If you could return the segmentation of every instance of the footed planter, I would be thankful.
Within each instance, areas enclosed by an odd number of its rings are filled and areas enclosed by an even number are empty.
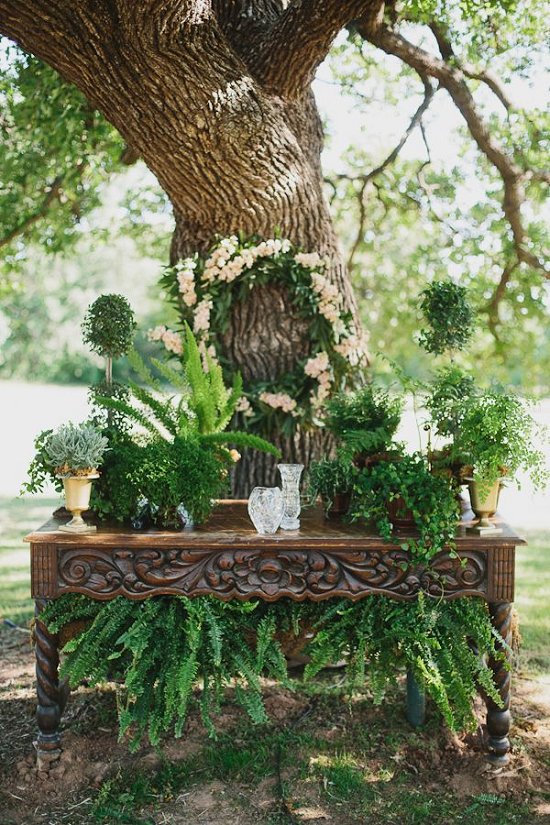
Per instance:
[[[498,505],[499,496],[501,488],[501,479],[497,479],[490,487],[481,484],[473,479],[469,479],[469,490],[471,505],[473,511],[479,520],[478,524],[471,529],[481,535],[488,533],[497,533],[501,530],[489,519],[495,515]]]
[[[100,476],[97,472],[93,472],[86,475],[63,476],[63,481],[65,496],[65,505],[67,510],[70,511],[73,517],[68,523],[60,526],[59,530],[63,532],[76,533],[83,534],[96,532],[97,528],[93,525],[86,524],[82,517],[82,513],[87,510],[89,506],[92,486],[92,481]]]

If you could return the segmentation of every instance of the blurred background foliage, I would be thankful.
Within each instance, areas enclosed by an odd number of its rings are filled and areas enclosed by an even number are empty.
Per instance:
[[[415,342],[419,326],[418,296],[426,283],[447,276],[470,289],[478,320],[468,366],[531,390],[547,393],[550,373],[549,284],[544,268],[518,260],[510,227],[502,213],[503,187],[501,175],[479,150],[445,90],[423,78],[398,58],[388,55],[351,31],[341,33],[314,86],[325,123],[327,146],[324,157],[327,193],[355,287],[364,326],[371,332],[371,350],[399,363],[412,375],[421,376],[429,366]],[[87,305],[102,292],[115,291],[128,296],[142,329],[171,320],[156,281],[167,259],[173,224],[169,203],[151,174],[104,119],[90,107],[77,90],[36,59],[1,40],[0,47],[0,377],[86,383],[97,377],[98,362],[92,362],[81,342],[80,323]],[[544,46],[548,26],[535,2],[408,0],[400,10],[400,31],[417,46],[436,52],[433,32],[443,31],[462,67],[490,69],[509,105],[485,82],[472,77],[469,84],[477,106],[491,132],[521,169],[542,169],[548,158],[549,124]],[[543,262],[548,211],[544,175],[526,177],[523,217],[527,248]],[[386,369],[384,359],[376,359],[377,368]]]

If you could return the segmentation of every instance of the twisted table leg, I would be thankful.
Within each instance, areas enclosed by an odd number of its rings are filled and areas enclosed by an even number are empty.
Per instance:
[[[509,650],[512,640],[511,624],[512,616],[512,604],[508,602],[489,604],[493,625],[500,634],[508,647],[501,647],[505,655],[505,660],[491,658],[488,663],[493,673],[495,683],[503,703],[501,708],[489,697],[485,697],[487,709],[487,720],[489,759],[494,764],[502,765],[508,763],[510,746],[509,733],[512,719],[510,711],[511,691],[511,670],[505,665],[510,663],[510,654]]]
[[[37,720],[39,731],[36,745],[39,769],[47,769],[50,763],[56,760],[61,755],[61,741],[59,727],[62,709],[66,699],[63,688],[60,690],[58,675],[59,658],[57,636],[50,633],[44,623],[40,621],[40,613],[46,603],[44,599],[36,599],[35,604],[35,646],[37,690]]]

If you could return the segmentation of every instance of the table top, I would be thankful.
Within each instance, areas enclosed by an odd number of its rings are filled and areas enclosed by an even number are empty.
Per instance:
[[[373,527],[361,522],[350,523],[340,520],[325,519],[321,506],[307,508],[302,511],[300,530],[280,531],[271,535],[259,535],[248,517],[246,501],[225,500],[218,503],[209,519],[202,525],[177,531],[168,531],[156,529],[133,530],[123,525],[99,525],[96,533],[88,534],[73,534],[62,532],[57,528],[68,519],[51,519],[34,532],[25,537],[25,541],[35,544],[45,544],[89,546],[147,546],[152,544],[183,548],[203,548],[210,547],[243,549],[247,548],[284,549],[315,548],[357,550],[383,546],[390,548],[406,541],[406,534],[402,533],[394,545],[384,542],[374,531]],[[478,535],[467,530],[474,524],[472,512],[465,512],[457,530],[456,539],[457,551],[462,547],[481,549],[494,547],[517,546],[526,542],[496,516],[495,522],[501,530],[497,535]]]

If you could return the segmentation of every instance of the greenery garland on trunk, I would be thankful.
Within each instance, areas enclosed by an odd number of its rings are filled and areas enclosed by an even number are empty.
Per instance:
[[[105,604],[80,595],[68,594],[47,605],[41,617],[52,632],[59,632],[73,622],[85,620],[88,626],[65,645],[61,672],[74,688],[85,678],[93,685],[116,677],[124,682],[123,701],[119,702],[120,737],[131,731],[131,747],[137,748],[145,733],[153,745],[171,730],[181,736],[189,704],[198,700],[204,724],[212,737],[216,735],[211,715],[219,710],[224,687],[234,680],[236,698],[257,724],[267,722],[260,677],[269,676],[289,685],[285,656],[277,639],[291,631],[298,637],[305,626],[317,631],[306,649],[311,659],[304,673],[309,680],[330,662],[347,657],[346,690],[350,693],[363,685],[367,674],[375,703],[381,702],[387,687],[396,681],[400,667],[410,668],[431,697],[452,731],[475,727],[472,700],[480,689],[500,704],[500,700],[482,654],[502,658],[497,648],[504,643],[492,627],[486,605],[478,599],[464,598],[453,601],[437,601],[421,594],[414,602],[400,602],[372,596],[355,603],[341,598],[299,605],[286,599],[271,605],[263,602],[222,602],[212,597],[161,596],[135,602],[119,597]]]

